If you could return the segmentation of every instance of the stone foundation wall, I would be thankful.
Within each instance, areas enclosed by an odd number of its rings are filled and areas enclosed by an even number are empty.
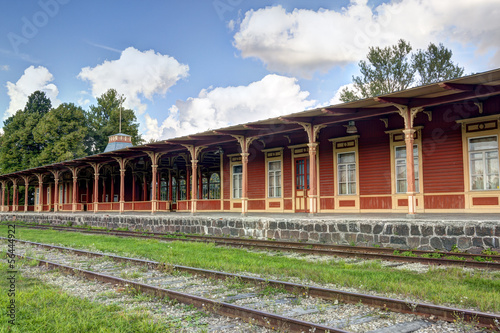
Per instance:
[[[481,221],[475,222],[465,221],[392,220],[388,221],[372,219],[358,220],[354,219],[338,220],[297,218],[227,217],[218,218],[203,216],[153,216],[123,215],[44,213],[0,213],[0,221],[13,220],[35,223],[49,223],[53,225],[81,225],[111,228],[127,228],[131,230],[143,230],[159,232],[175,232],[205,234],[218,236],[249,237],[261,239],[272,239],[369,246],[377,245],[402,249],[441,250],[450,250],[455,246],[462,250],[493,248],[497,250],[500,246],[500,221]]]

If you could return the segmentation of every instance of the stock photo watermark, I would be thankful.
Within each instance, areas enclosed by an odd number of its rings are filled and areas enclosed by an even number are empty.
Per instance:
[[[39,31],[49,23],[50,19],[55,17],[59,12],[62,5],[66,5],[71,0],[41,0],[37,3],[40,9],[31,15],[22,17],[21,20],[20,29],[16,32],[11,31],[7,35],[7,37],[15,54],[19,54],[19,47],[27,43],[38,35]]]
[[[8,267],[7,271],[6,278],[8,282],[8,286],[7,295],[9,299],[7,306],[6,312],[8,319],[8,323],[15,326],[16,314],[16,276],[17,272],[15,262],[15,243],[16,239],[15,232],[15,225],[8,224],[8,238],[7,261]]]
[[[218,16],[221,21],[224,21],[224,17],[225,13],[230,12],[231,12],[239,6],[243,1],[244,0],[214,0],[212,4]]]

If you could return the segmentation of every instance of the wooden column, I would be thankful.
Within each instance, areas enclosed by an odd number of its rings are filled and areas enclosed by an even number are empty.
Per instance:
[[[106,202],[106,177],[102,177],[102,185],[103,189],[102,194],[102,202]]]
[[[39,212],[43,211],[43,175],[39,173],[38,173],[34,175],[37,177],[39,190],[38,200],[38,204],[34,203],[36,204],[36,206],[35,210]]]
[[[243,152],[245,153],[241,153],[242,159],[242,199],[241,197],[242,203],[242,215],[244,216],[248,214],[248,161],[249,153],[247,152]]]
[[[157,206],[157,169],[158,165],[154,164],[151,165],[152,169],[152,179],[151,192],[152,190],[151,197],[151,213],[153,214],[157,209],[156,204]]]
[[[10,191],[8,185],[6,189],[7,191],[7,199],[6,201],[7,211],[10,211],[9,205],[10,201]]]
[[[201,151],[206,147],[202,146],[184,145],[188,150],[190,154],[191,158],[191,165],[192,181],[190,181],[190,175],[188,166],[187,168],[187,184],[186,188],[187,194],[187,199],[191,201],[191,213],[194,214],[197,212],[197,203],[198,197],[197,192],[198,184],[197,180],[198,172],[198,157]],[[191,198],[189,195],[191,191]]]
[[[119,203],[120,209],[119,207],[120,214],[124,212],[125,194],[125,180],[126,164],[128,163],[129,159],[118,157],[114,159],[118,162],[120,169],[120,190],[119,199],[120,205]],[[134,189],[135,191],[135,185],[134,187],[133,185]],[[134,181],[134,176],[133,179]]]
[[[111,181],[110,188],[111,186],[110,191],[110,199],[111,197],[110,201],[113,205],[114,201],[114,177],[115,179],[114,174],[113,176],[112,174],[110,179]]]
[[[0,207],[0,211],[4,212],[5,200],[5,193],[6,181],[1,180],[0,183],[2,186],[1,196],[0,201],[1,202]]]
[[[408,217],[412,218],[415,217],[416,211],[416,196],[415,177],[413,149],[415,129],[414,128],[414,120],[418,112],[424,111],[423,107],[410,108],[406,105],[392,104],[399,109],[399,114],[403,117],[405,126],[403,132],[405,136],[406,152],[406,173],[407,185],[408,207]]]
[[[28,210],[28,198],[29,192],[28,194],[29,182],[30,176],[22,176],[22,177],[24,181],[25,186],[24,201],[24,212],[27,212]]]
[[[147,182],[146,173],[144,173],[143,176],[143,192],[142,201],[147,201]]]
[[[173,189],[172,187],[173,185],[171,171],[169,168],[168,173],[168,188],[169,190],[168,195],[168,199],[171,203],[173,199]]]
[[[318,144],[314,142],[308,144],[309,157],[310,173],[310,189],[308,194],[309,200],[309,214],[317,214],[318,200],[317,186],[318,180],[317,173],[316,152]]]
[[[407,184],[408,206],[408,214],[413,215],[416,213],[416,196],[414,160],[413,150],[415,129],[411,128],[403,130],[405,136],[406,152],[406,168]]]
[[[133,177],[132,186],[132,201],[134,204],[136,197],[136,176],[133,172],[132,179]]]
[[[99,176],[99,172],[103,164],[99,163],[91,162],[93,163],[89,163],[92,167],[94,171],[94,180],[93,199],[93,209],[94,213],[97,213],[98,209],[98,186]]]
[[[13,211],[18,211],[17,188],[17,181],[16,179],[13,183]]]
[[[57,212],[58,210],[59,188],[59,184],[60,170],[50,170],[54,177],[54,186],[53,197],[54,199],[52,205],[53,203],[54,212]]]
[[[78,173],[80,169],[81,171],[81,167],[69,167],[69,168],[72,173],[73,184],[72,189],[72,211],[74,214],[77,210],[78,194]]]

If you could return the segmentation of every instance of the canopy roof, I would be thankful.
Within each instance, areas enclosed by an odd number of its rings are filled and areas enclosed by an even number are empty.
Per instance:
[[[2,175],[0,177],[4,179],[11,177],[41,173],[46,173],[52,170],[66,169],[70,167],[85,166],[94,163],[115,161],[115,157],[132,158],[147,156],[146,151],[160,151],[167,154],[185,152],[186,145],[197,146],[214,146],[237,141],[233,136],[260,137],[271,134],[277,134],[303,130],[303,127],[298,123],[323,124],[327,125],[399,112],[396,104],[408,106],[410,108],[419,107],[431,107],[451,103],[466,101],[480,102],[487,97],[500,94],[500,68],[495,70],[438,83],[417,87],[372,98],[307,110],[279,117],[257,121],[170,139],[138,146],[133,146],[76,159],[38,167]]]

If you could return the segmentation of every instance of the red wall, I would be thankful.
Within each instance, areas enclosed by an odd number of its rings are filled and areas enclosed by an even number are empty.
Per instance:
[[[265,158],[264,153],[251,148],[250,153],[248,167],[248,198],[265,198],[266,194],[265,183]],[[249,210],[251,207],[249,202]],[[259,208],[253,208],[256,209],[261,209]]]
[[[456,105],[438,109],[433,111],[433,118],[430,123],[425,114],[419,114],[417,120],[421,120],[424,126],[422,130],[423,157],[422,155],[423,167],[423,181],[425,193],[462,192],[464,191],[462,142],[460,125],[455,122],[459,113],[465,112],[463,106]],[[425,200],[426,208],[430,208]]]
[[[360,134],[358,151],[359,155],[359,183],[361,195],[391,194],[391,172],[390,149],[390,139],[389,135],[384,133],[386,129],[382,121],[378,119],[371,119],[373,120],[357,121],[356,125]]]

